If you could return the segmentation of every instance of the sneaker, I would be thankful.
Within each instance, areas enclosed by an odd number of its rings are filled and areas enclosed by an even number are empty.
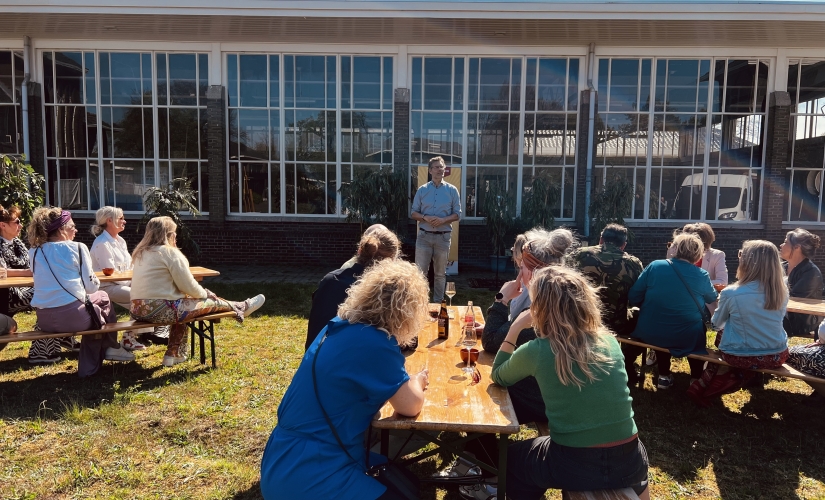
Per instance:
[[[246,317],[257,310],[263,305],[265,301],[265,297],[262,293],[254,297],[250,298],[245,301],[246,307],[244,311],[244,317]]]
[[[122,348],[126,350],[126,351],[145,350],[146,346],[133,337],[124,335],[122,342]]]
[[[174,356],[168,355],[164,355],[162,363],[164,367],[171,367],[177,364],[185,362],[188,358],[184,355]]]
[[[113,348],[109,347],[111,348],[107,348],[105,355],[105,360],[114,361],[135,361],[135,356],[131,353],[124,349],[123,347]]]
[[[667,376],[659,376],[658,379],[657,388],[662,390],[670,388],[673,384],[673,378],[672,374]]]
[[[651,366],[657,363],[656,351],[654,350],[650,350],[647,357],[645,362],[647,366]]]
[[[61,361],[61,356],[56,354],[51,356],[41,355],[29,355],[28,360],[29,364],[52,364]]]
[[[63,337],[55,339],[61,348],[74,352],[80,352],[80,342],[76,341],[74,337],[68,336],[70,337]]]
[[[432,478],[455,478],[481,476],[482,475],[482,471],[480,467],[463,458],[459,457],[446,468],[432,474]]]
[[[483,483],[478,484],[459,486],[459,493],[463,498],[473,500],[473,499],[488,500],[497,500],[497,485]]]

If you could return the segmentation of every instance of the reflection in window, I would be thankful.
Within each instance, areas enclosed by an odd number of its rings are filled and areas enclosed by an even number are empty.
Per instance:
[[[483,216],[483,200],[491,183],[499,184],[510,190],[517,201],[530,192],[534,176],[545,177],[558,187],[560,194],[556,217],[572,219],[575,176],[576,141],[579,82],[579,59],[523,57],[512,58],[490,57],[413,57],[412,61],[411,152],[412,191],[428,179],[417,179],[418,165],[426,165],[430,157],[441,155],[449,165],[465,167],[464,212],[469,217]]]
[[[115,205],[127,211],[143,211],[143,195],[149,187],[163,185],[179,174],[189,178],[192,186],[198,192],[201,209],[206,207],[205,144],[205,95],[207,68],[207,54],[174,54],[142,52],[66,52],[43,52],[44,78],[44,99],[46,103],[47,192],[50,203],[77,210],[94,210],[103,205]],[[171,158],[188,161],[170,162]],[[157,113],[152,107],[157,102]]]
[[[788,90],[792,101],[791,126],[792,152],[788,178],[789,194],[785,221],[824,222],[825,201],[822,196],[823,186],[822,182],[825,158],[825,61],[817,60],[790,60],[788,72]]]
[[[757,60],[697,59],[609,59],[599,59],[599,110],[596,133],[598,174],[603,182],[615,175],[622,175],[636,186],[631,214],[634,219],[720,220],[739,221],[758,220],[768,72],[768,62]]]
[[[338,195],[340,184],[350,182],[354,171],[360,168],[375,168],[392,163],[392,58],[377,56],[290,55],[269,54],[227,54],[227,66],[229,106],[228,120],[229,136],[229,209],[231,213],[340,214]]]
[[[21,88],[23,77],[23,68],[22,53],[17,52],[0,50],[0,153],[9,154],[23,154],[22,133],[21,98]]]

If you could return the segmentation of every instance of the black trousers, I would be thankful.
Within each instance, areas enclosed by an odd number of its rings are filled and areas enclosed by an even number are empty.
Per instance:
[[[644,347],[637,346],[630,344],[622,344],[621,348],[625,359],[625,367],[629,381],[632,385],[636,380],[635,360],[646,351]],[[666,376],[671,374],[671,360],[672,356],[669,352],[656,351],[658,372],[659,376]],[[688,358],[688,362],[690,369],[690,374],[691,378],[700,378],[703,372],[704,362],[700,360]]]

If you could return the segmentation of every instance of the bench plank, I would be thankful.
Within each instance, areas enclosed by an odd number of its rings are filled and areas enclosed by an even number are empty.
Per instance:
[[[632,488],[622,488],[624,489],[585,491],[562,491],[562,500],[640,500]]]
[[[783,364],[782,367],[774,369],[764,369],[750,370],[756,372],[765,373],[778,376],[802,380],[808,383],[821,385],[825,383],[825,379],[814,376],[800,371],[787,364]],[[732,366],[723,360],[721,351],[713,349],[708,349],[708,354],[690,354],[686,357],[726,366]],[[668,352],[668,349],[648,344],[635,339],[617,336],[616,338],[620,343],[624,343],[659,351]]]

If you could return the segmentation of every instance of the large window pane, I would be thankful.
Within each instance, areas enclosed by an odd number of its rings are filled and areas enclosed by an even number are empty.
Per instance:
[[[613,59],[610,70],[609,107],[609,111],[635,111],[638,107],[639,61],[634,59],[622,60],[624,59]]]
[[[84,103],[83,97],[84,93],[83,88],[84,77],[82,53],[78,52],[57,52],[55,55],[57,61],[56,68],[56,102],[61,104],[76,103]]]
[[[242,212],[247,213],[256,212],[269,213],[269,168],[267,163],[241,163],[242,175],[242,192],[243,198]]]
[[[240,106],[245,107],[266,107],[268,101],[267,94],[269,84],[267,76],[267,56],[263,55],[252,55],[242,54],[240,57]]]
[[[197,98],[197,89],[198,85],[195,54],[169,54],[169,67],[170,89],[171,105],[197,106]]]

